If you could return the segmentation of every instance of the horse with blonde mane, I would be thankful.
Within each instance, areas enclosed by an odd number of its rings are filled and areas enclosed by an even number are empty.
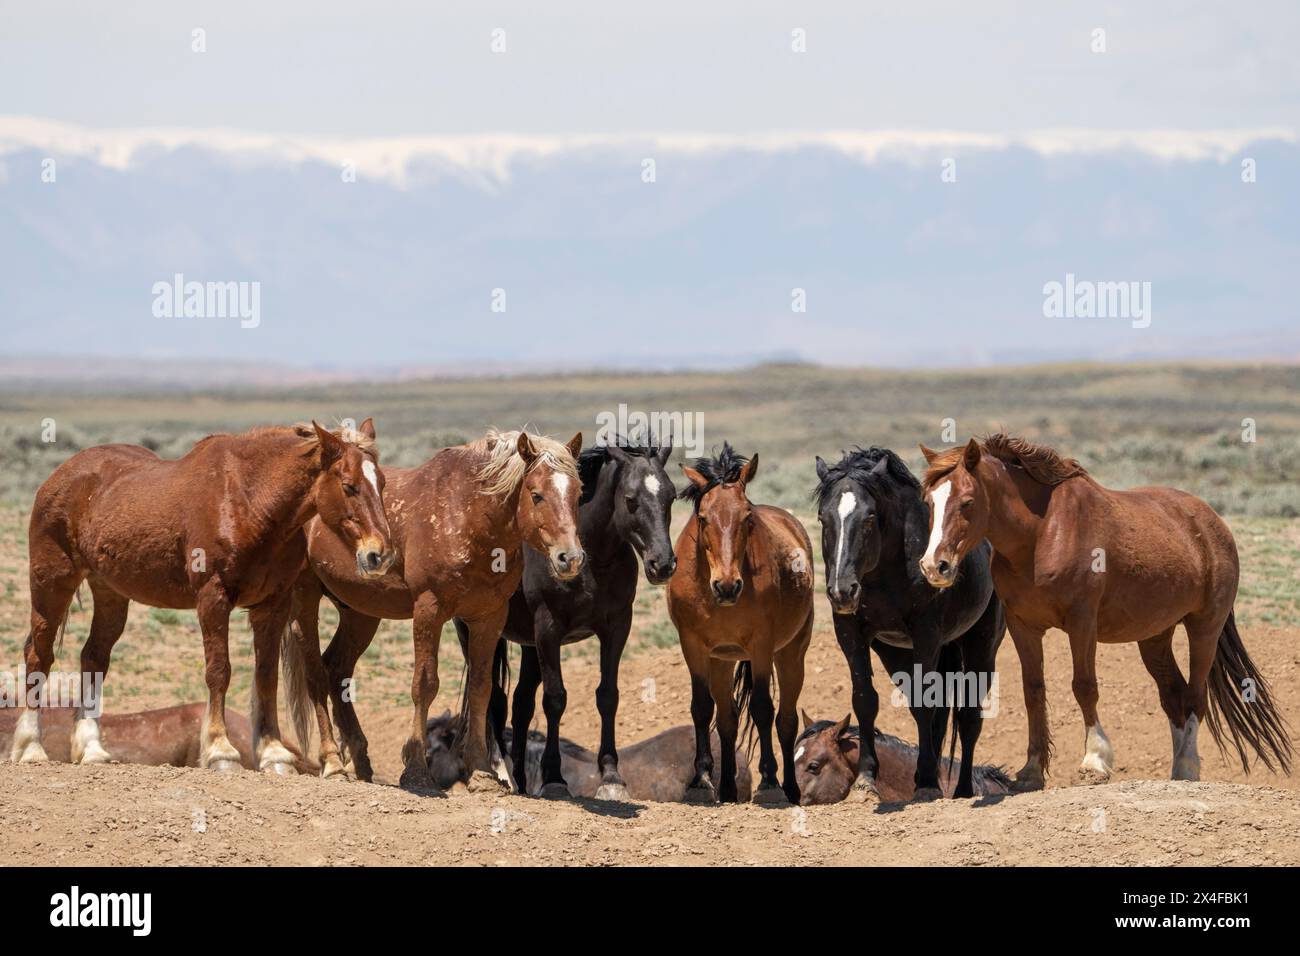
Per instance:
[[[412,731],[402,750],[401,786],[417,790],[438,790],[424,758],[427,714],[439,688],[438,651],[443,625],[456,616],[468,626],[464,761],[471,789],[499,789],[502,784],[490,761],[487,718],[494,657],[512,595],[522,579],[524,542],[545,555],[552,574],[565,581],[579,574],[585,558],[576,529],[580,488],[576,460],[583,439],[580,432],[566,445],[548,437],[492,430],[474,442],[445,449],[417,468],[386,470],[385,504],[397,557],[387,575],[373,580],[356,574],[335,531],[319,522],[308,526],[308,567],[297,583],[293,626],[285,632],[284,662],[290,707],[300,743],[306,748],[313,717],[320,740],[319,761],[324,777],[345,775],[348,756],[358,779],[373,778],[367,748],[349,693],[356,663],[371,642],[381,620],[412,620],[414,657]],[[318,607],[325,596],[339,608],[339,626],[323,656],[319,648]],[[336,744],[329,721],[330,702],[347,753]]]
[[[178,461],[163,461],[147,448],[122,444],[98,446],[78,452],[57,468],[37,491],[29,530],[31,626],[24,651],[31,693],[13,734],[12,760],[25,763],[47,761],[41,741],[40,714],[55,641],[82,580],[88,581],[95,605],[89,635],[81,653],[82,688],[108,672],[111,650],[124,631],[130,600],[161,608],[196,609],[203,638],[209,696],[198,765],[224,771],[239,770],[242,758],[227,736],[224,702],[231,672],[228,643],[229,618],[235,607],[247,607],[256,654],[251,735],[255,766],[268,772],[293,773],[293,754],[280,742],[275,687],[281,635],[289,618],[294,583],[306,559],[303,525],[312,520],[339,540],[340,556],[360,578],[382,574],[393,558],[381,498],[372,420],[367,419],[358,430],[335,434],[317,425],[257,428],[242,434],[209,435]],[[100,734],[99,701],[78,703],[70,753],[76,763],[109,762]]]
[[[930,537],[920,568],[933,587],[952,587],[961,560],[987,538],[993,548],[992,572],[996,591],[1006,604],[1009,628],[1021,661],[1029,730],[1028,760],[1016,778],[1016,789],[1041,789],[1049,765],[1051,742],[1047,719],[1042,640],[1047,628],[1063,629],[1069,636],[1074,668],[1073,690],[1085,722],[1084,778],[1107,778],[1115,756],[1098,718],[1095,656],[1097,643],[1137,643],[1142,662],[1155,681],[1172,732],[1172,779],[1199,780],[1198,726],[1206,720],[1222,752],[1228,734],[1244,770],[1249,772],[1248,748],[1268,767],[1289,772],[1291,747],[1285,723],[1265,681],[1246,652],[1233,618],[1240,566],[1233,536],[1221,518],[1201,499],[1169,487],[1145,487],[1116,492],[1097,483],[1079,462],[1020,438],[997,434],[939,453],[921,446],[929,467],[922,486],[931,509]],[[1172,651],[1172,638],[1181,623],[1189,641],[1189,675],[1185,680]]]

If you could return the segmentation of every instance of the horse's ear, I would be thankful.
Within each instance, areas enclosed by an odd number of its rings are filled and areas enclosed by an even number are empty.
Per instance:
[[[656,454],[659,464],[661,468],[665,465],[671,456],[673,447],[673,432],[670,424],[666,441],[661,443]]]
[[[624,465],[628,464],[630,460],[627,451],[615,444],[607,445],[607,452],[610,458],[620,464]]]
[[[683,463],[680,466],[685,477],[689,480],[698,488],[702,490],[706,488],[708,484],[708,479],[704,477],[701,473]]]
[[[928,465],[929,464],[933,464],[939,453],[922,444],[918,446]]]
[[[520,431],[517,439],[516,448],[517,452],[524,460],[526,464],[531,465],[537,456],[537,450],[529,435],[525,431]]]
[[[372,441],[376,439],[376,434],[373,417],[369,417],[361,423],[358,429],[359,434]]]
[[[880,477],[886,476],[888,472],[888,460],[886,457],[882,457],[872,469],[871,474]]]
[[[837,739],[844,735],[848,729],[852,714],[845,715],[833,728],[834,736]]]
[[[567,444],[566,447],[574,459],[577,459],[582,449],[583,437],[579,430]]]
[[[963,451],[963,463],[967,471],[973,471],[978,465],[981,455],[981,450],[978,442],[972,437]]]
[[[759,457],[756,452],[746,463],[743,467],[739,477],[739,481],[742,486],[746,486],[753,481],[757,473]]]
[[[829,468],[820,456],[816,456],[816,470],[819,480],[824,481],[829,473]]]
[[[811,718],[810,718],[805,709],[800,708],[800,715],[803,722],[803,730],[806,731],[816,722]]]
[[[314,419],[312,424],[321,448],[322,460],[322,467],[327,467],[343,457],[345,449],[343,441],[331,432],[321,427]]]

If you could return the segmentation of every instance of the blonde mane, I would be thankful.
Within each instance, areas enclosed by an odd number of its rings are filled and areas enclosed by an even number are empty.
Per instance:
[[[529,469],[522,456],[516,453],[520,430],[502,431],[492,428],[482,437],[467,446],[471,451],[489,456],[478,472],[476,477],[484,484],[483,493],[490,495],[509,494],[518,488]],[[528,434],[538,453],[531,466],[546,464],[557,472],[578,479],[577,462],[564,444],[551,437]]]

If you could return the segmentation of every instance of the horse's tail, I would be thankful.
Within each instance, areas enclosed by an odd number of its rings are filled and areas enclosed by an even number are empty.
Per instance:
[[[308,692],[305,661],[302,648],[303,634],[297,622],[291,619],[284,629],[281,641],[281,668],[287,707],[299,746],[305,754],[310,752],[312,737],[312,725],[315,715],[314,704]]]
[[[1226,753],[1224,727],[1230,735],[1244,772],[1249,772],[1247,744],[1270,771],[1275,770],[1274,760],[1284,773],[1290,774],[1292,747],[1285,720],[1274,703],[1269,685],[1248,655],[1235,624],[1235,612],[1230,612],[1218,641],[1216,655],[1208,677],[1209,705],[1207,712],[1208,724],[1221,752]]]
[[[944,677],[945,692],[956,683],[948,679],[949,674],[959,675],[964,674],[963,655],[955,640],[941,648],[938,664],[938,673]],[[946,777],[951,778],[956,770],[955,754],[959,731],[957,700],[946,700],[948,711],[949,734]]]
[[[733,707],[740,730],[736,741],[744,740],[744,746],[747,754],[751,754],[756,740],[756,732],[751,709],[753,686],[753,674],[752,663],[748,660],[742,660],[736,666],[733,679]]]

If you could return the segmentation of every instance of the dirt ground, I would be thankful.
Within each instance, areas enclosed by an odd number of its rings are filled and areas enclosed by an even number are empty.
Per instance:
[[[1069,686],[1069,658],[1064,635],[1049,634],[1048,674],[1057,759],[1047,792],[997,798],[869,808],[855,804],[810,808],[657,804],[617,805],[467,793],[461,786],[445,797],[416,796],[392,787],[409,712],[391,702],[361,708],[378,777],[375,784],[147,767],[0,766],[0,832],[13,860],[63,865],[217,864],[226,865],[598,865],[631,864],[676,865],[1017,865],[1300,865],[1300,796],[1295,779],[1256,770],[1247,778],[1202,737],[1203,783],[1168,782],[1169,731],[1134,647],[1100,648],[1101,713],[1119,758],[1115,778],[1104,786],[1079,785],[1075,776],[1083,738]],[[629,743],[687,719],[687,674],[675,647],[634,653],[624,662],[620,736]],[[1018,768],[1026,734],[1016,657],[1008,641],[1003,650],[998,714],[987,719],[980,746],[981,761]],[[1251,652],[1271,679],[1293,726],[1300,707],[1300,654],[1293,630],[1256,628],[1247,637]],[[848,698],[847,672],[829,630],[819,632],[808,657],[808,688],[801,703],[816,717],[842,715]],[[593,657],[574,657],[565,663],[570,702],[564,734],[590,746],[599,734],[593,696],[598,674]],[[883,729],[909,736],[911,719],[905,709],[884,706]]]

